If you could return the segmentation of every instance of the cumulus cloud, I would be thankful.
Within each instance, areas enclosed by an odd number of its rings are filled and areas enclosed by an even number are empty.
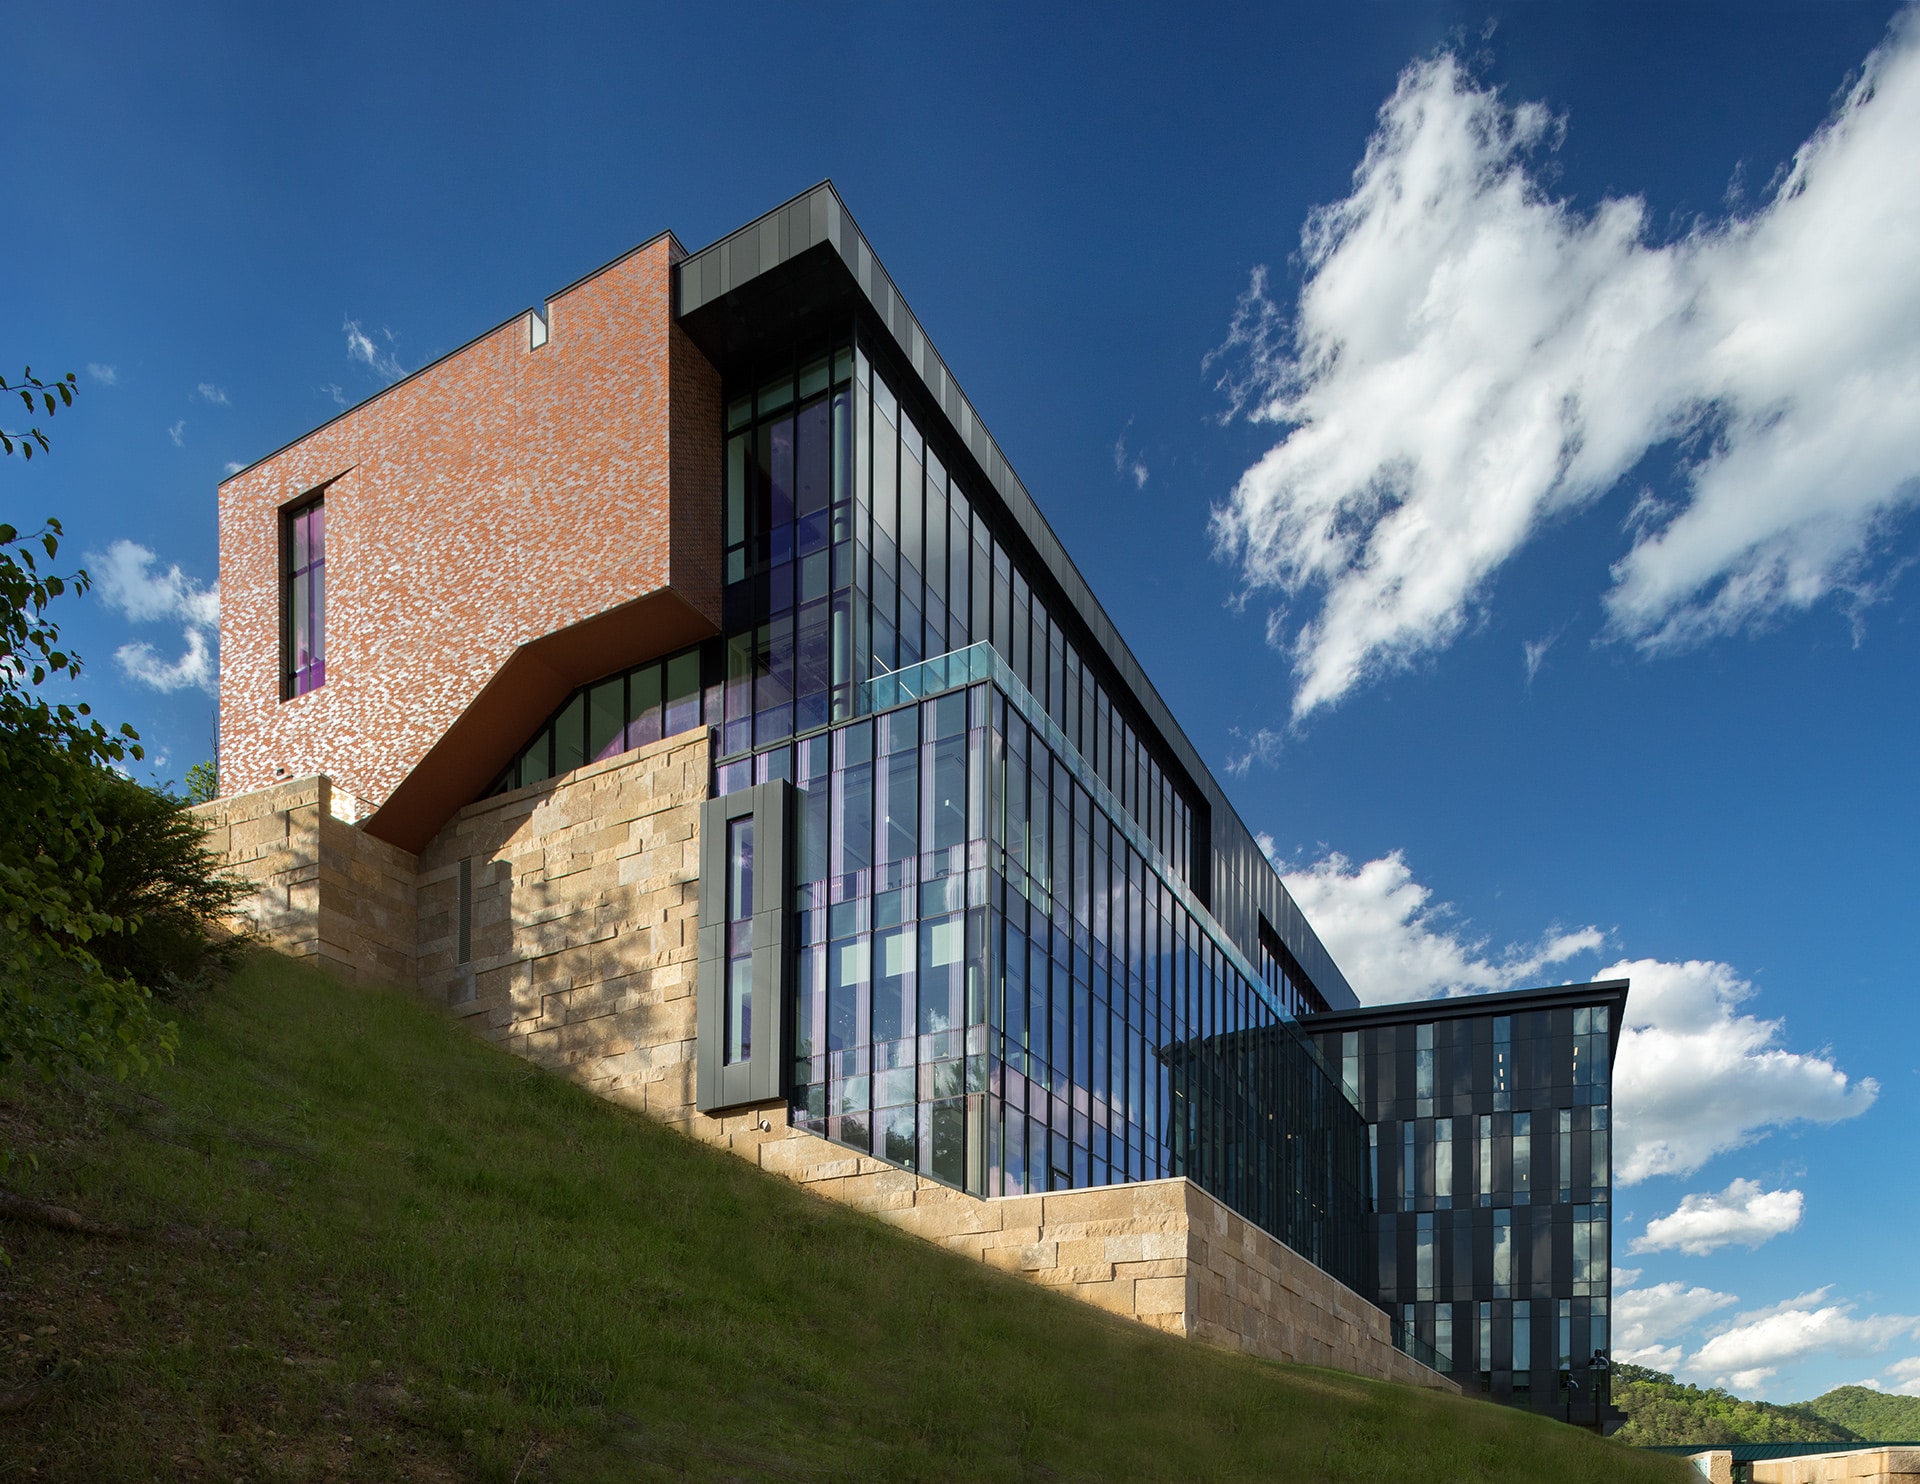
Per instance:
[[[1907,1395],[1920,1395],[1920,1355],[1897,1362],[1888,1368],[1885,1373],[1889,1379],[1888,1389]]]
[[[88,363],[87,370],[90,378],[98,384],[108,386],[117,384],[117,368],[111,364]]]
[[[1703,1256],[1735,1242],[1752,1248],[1799,1225],[1804,1209],[1804,1194],[1798,1190],[1765,1191],[1756,1180],[1736,1179],[1721,1193],[1688,1194],[1673,1213],[1649,1221],[1645,1233],[1634,1241],[1629,1250],[1635,1253],[1676,1249],[1689,1255]]]
[[[1718,1154],[1750,1143],[1771,1129],[1800,1122],[1831,1123],[1857,1116],[1871,1106],[1880,1091],[1874,1078],[1851,1079],[1826,1055],[1788,1051],[1779,1044],[1785,1023],[1741,1013],[1755,989],[1724,962],[1692,961],[1674,963],[1645,959],[1618,962],[1600,971],[1599,979],[1628,978],[1632,983],[1615,1069],[1616,1179],[1625,1186],[1656,1175],[1687,1175]]]
[[[1450,905],[1433,903],[1433,890],[1417,881],[1399,850],[1357,866],[1337,851],[1307,866],[1291,866],[1281,872],[1288,889],[1364,1003],[1385,1003],[1458,993],[1508,989],[1537,981],[1549,968],[1604,946],[1604,934],[1596,927],[1550,931],[1534,944],[1490,951],[1487,939],[1465,935],[1455,927]]]
[[[1619,1360],[1671,1372],[1677,1367],[1685,1351],[1681,1341],[1710,1315],[1738,1303],[1738,1296],[1700,1286],[1690,1287],[1678,1282],[1666,1282],[1643,1289],[1621,1289],[1617,1273],[1613,1301],[1613,1357]]]
[[[217,689],[217,666],[212,646],[218,632],[220,607],[217,582],[208,587],[185,575],[176,564],[157,572],[154,551],[125,539],[115,541],[104,554],[89,554],[89,564],[100,599],[134,623],[173,623],[181,626],[183,647],[177,659],[168,660],[149,643],[135,640],[116,650],[116,662],[131,680],[167,692],[193,687],[212,692]]]
[[[1222,380],[1236,407],[1284,432],[1213,514],[1217,549],[1238,563],[1246,590],[1284,593],[1268,637],[1293,658],[1295,723],[1364,682],[1444,648],[1470,623],[1494,576],[1546,524],[1610,492],[1650,450],[1669,449],[1677,464],[1672,497],[1637,504],[1604,601],[1608,634],[1652,653],[1745,629],[1836,596],[1854,605],[1871,600],[1890,523],[1920,497],[1920,423],[1911,410],[1920,376],[1920,286],[1910,248],[1920,230],[1920,20],[1906,14],[1758,207],[1657,242],[1642,199],[1610,199],[1587,211],[1551,194],[1544,162],[1568,126],[1536,102],[1510,106],[1448,54],[1409,67],[1384,106],[1347,198],[1313,213],[1303,233],[1304,280],[1295,310],[1283,313],[1257,273],[1222,348],[1236,368]]]
[[[1737,1391],[1758,1391],[1781,1366],[1814,1355],[1863,1355],[1883,1352],[1897,1339],[1920,1336],[1920,1315],[1855,1315],[1855,1303],[1827,1301],[1830,1288],[1821,1288],[1770,1307],[1741,1314],[1731,1326],[1711,1336],[1685,1360],[1685,1370],[1690,1375],[1727,1384]]]
[[[391,330],[382,329],[384,347],[363,329],[359,321],[347,318],[342,327],[346,337],[348,359],[362,364],[389,381],[398,380],[407,374],[390,349],[395,338]]]
[[[214,384],[203,382],[198,384],[196,394],[201,400],[211,405],[222,406],[229,405],[229,397],[224,389]]]

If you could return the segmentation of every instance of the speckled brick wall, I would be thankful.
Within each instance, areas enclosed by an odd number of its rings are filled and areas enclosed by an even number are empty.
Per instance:
[[[222,791],[241,794],[289,777],[324,772],[365,804],[378,807],[521,646],[643,596],[671,589],[695,618],[716,629],[719,610],[719,377],[671,319],[671,267],[681,250],[663,235],[568,290],[551,303],[549,343],[533,350],[523,315],[228,481],[220,489]],[[325,484],[327,507],[327,684],[309,695],[281,700],[279,526],[282,507]]]

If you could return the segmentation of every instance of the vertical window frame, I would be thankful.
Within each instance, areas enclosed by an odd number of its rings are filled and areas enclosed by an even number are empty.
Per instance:
[[[278,513],[278,578],[280,617],[280,698],[282,702],[323,689],[326,682],[326,661],[324,656],[325,574],[328,558],[323,554],[318,563],[310,561],[305,568],[295,570],[295,525],[317,511],[325,512],[326,486],[321,486],[282,506]],[[300,667],[298,645],[300,637],[295,628],[296,585],[305,579],[310,585],[315,567],[320,568],[319,583],[323,595],[319,621],[314,622],[310,591],[308,609],[310,629],[320,636],[322,648],[318,683],[301,685],[302,669],[311,670],[313,666]]]

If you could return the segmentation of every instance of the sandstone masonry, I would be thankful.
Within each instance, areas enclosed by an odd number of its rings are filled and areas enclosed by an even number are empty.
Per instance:
[[[700,804],[706,799],[710,761],[705,735],[688,734],[466,807],[415,857],[335,817],[329,780],[310,776],[201,807],[214,849],[256,889],[243,911],[272,946],[361,980],[409,985],[506,1049],[810,1189],[950,1249],[1154,1328],[1276,1360],[1306,1362],[1449,1391],[1455,1384],[1394,1348],[1385,1313],[1184,1178],[984,1200],[792,1128],[784,1102],[705,1116],[695,1110],[694,1070]]]

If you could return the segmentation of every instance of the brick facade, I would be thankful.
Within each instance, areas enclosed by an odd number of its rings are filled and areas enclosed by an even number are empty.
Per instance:
[[[373,808],[372,832],[416,851],[458,805],[475,796],[523,737],[527,715],[541,715],[581,681],[716,632],[719,613],[719,377],[671,318],[671,270],[679,246],[663,235],[564,292],[550,304],[550,339],[534,350],[523,314],[227,481],[220,489],[222,785],[235,794],[322,772]],[[280,511],[322,486],[327,500],[326,684],[305,696],[281,700]],[[412,781],[412,797],[402,813],[383,818],[398,789]],[[413,778],[432,752],[447,780]]]

